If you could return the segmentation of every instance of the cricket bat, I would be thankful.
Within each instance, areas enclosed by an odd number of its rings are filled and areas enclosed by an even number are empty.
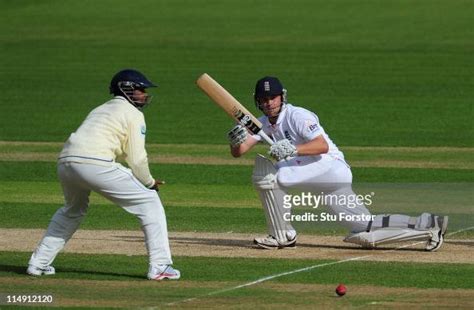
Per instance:
[[[263,138],[267,143],[271,145],[274,143],[270,137],[262,130],[262,123],[253,115],[223,87],[211,77],[208,74],[204,73],[197,79],[196,83],[201,90],[208,95],[210,99],[211,99],[233,119],[249,130],[252,134],[257,134]]]

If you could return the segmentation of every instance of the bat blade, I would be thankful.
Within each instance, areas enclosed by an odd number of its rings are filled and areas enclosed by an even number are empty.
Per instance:
[[[196,83],[201,90],[208,95],[209,98],[229,115],[233,119],[248,129],[251,133],[260,135],[264,140],[270,144],[274,142],[262,131],[262,123],[251,113],[222,86],[206,73],[204,73],[197,79]]]

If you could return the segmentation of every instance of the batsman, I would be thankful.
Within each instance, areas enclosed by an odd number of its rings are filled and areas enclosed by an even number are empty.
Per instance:
[[[296,246],[297,232],[287,217],[292,210],[284,207],[284,197],[289,192],[308,192],[346,198],[329,200],[326,205],[330,214],[348,216],[342,216],[341,224],[345,226],[349,232],[344,241],[357,244],[369,249],[380,244],[416,240],[426,240],[425,250],[436,251],[441,247],[447,229],[448,217],[425,213],[417,217],[397,214],[372,215],[362,202],[358,201],[355,206],[346,204],[355,194],[352,189],[352,174],[343,154],[328,136],[315,113],[287,102],[287,92],[278,78],[267,76],[257,81],[254,94],[255,105],[264,115],[258,119],[262,124],[262,130],[275,142],[270,146],[269,155],[276,160],[276,164],[262,155],[257,155],[252,177],[253,184],[259,195],[266,217],[268,236],[254,239],[254,243],[260,248],[269,249],[279,249]],[[228,134],[231,155],[239,158],[262,140],[261,135],[252,134],[239,123]],[[350,218],[358,218],[363,220],[354,221]]]

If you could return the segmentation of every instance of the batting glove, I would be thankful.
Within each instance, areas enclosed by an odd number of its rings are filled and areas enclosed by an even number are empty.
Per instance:
[[[297,150],[295,146],[287,139],[285,139],[278,141],[270,146],[269,155],[273,157],[275,159],[279,161],[283,159],[285,159],[289,157],[293,157],[297,155]]]
[[[247,129],[242,126],[243,125],[238,124],[229,131],[227,136],[232,147],[236,147],[240,145],[246,141],[248,137],[248,134]]]

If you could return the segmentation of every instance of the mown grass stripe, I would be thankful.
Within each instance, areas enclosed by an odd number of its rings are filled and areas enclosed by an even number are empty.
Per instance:
[[[455,152],[474,153],[474,147],[460,147],[438,146],[427,147],[427,146],[414,147],[394,146],[396,147],[378,146],[340,146],[341,150],[352,151],[367,151],[371,152],[376,151],[380,151],[391,152],[396,151],[409,153],[416,152],[436,152],[450,153]],[[188,143],[172,144],[148,143],[146,147],[160,149],[174,149],[184,151],[192,149],[194,150],[207,151],[219,151],[228,150],[228,145],[204,144],[192,144]],[[0,147],[4,146],[8,147],[17,146],[25,147],[40,146],[50,147],[55,149],[59,149],[63,146],[64,142],[51,142],[29,141],[0,141]]]
[[[282,270],[297,270],[312,266],[329,263],[333,263],[332,268],[319,268],[272,279],[271,282],[284,283],[338,283],[342,278],[348,285],[369,284],[392,287],[445,288],[474,288],[474,278],[468,276],[474,271],[474,264],[444,264],[401,262],[350,261],[343,264],[333,264],[338,260],[301,260],[264,258],[232,258],[175,256],[174,265],[182,271],[183,281],[233,281],[234,286],[250,282],[276,274],[282,273]],[[144,281],[148,264],[147,257],[142,255],[78,254],[60,253],[54,262],[58,274],[48,279],[56,279],[60,282],[64,279],[82,279],[102,281],[119,280],[125,283],[129,281]],[[0,272],[0,279],[25,277],[25,269],[31,252],[0,252],[0,258],[2,265]],[[399,272],[389,272],[397,269]]]
[[[474,169],[474,148],[444,147],[341,147],[352,167],[381,167],[404,168],[451,169]],[[162,164],[172,163],[216,165],[240,165],[249,166],[253,165],[255,153],[267,153],[267,146],[260,146],[244,157],[236,159],[229,156],[228,145],[190,144],[151,144],[147,146],[150,162]],[[18,142],[0,141],[0,161],[56,161],[62,144],[48,142]]]
[[[197,207],[182,205],[169,206],[164,202],[169,231],[181,231],[218,232],[251,233],[265,234],[266,228],[264,213],[260,208],[216,207]],[[32,228],[45,229],[54,213],[63,204],[13,203],[6,203],[0,202],[0,213],[7,215],[0,218],[0,228]],[[136,218],[115,205],[99,205],[95,204],[90,206],[87,214],[81,224],[81,229],[120,230],[140,230],[140,225]],[[294,222],[294,226],[299,233],[315,235],[345,235],[348,230],[337,222],[326,221],[324,222]],[[449,224],[450,230],[468,226],[472,223],[473,215],[471,211],[467,213],[442,213],[450,215]],[[416,217],[422,212],[427,210],[416,210],[409,212],[402,213]],[[299,214],[308,211],[296,209],[292,213]],[[391,210],[376,210],[382,213],[400,213],[393,209],[394,212],[383,212]],[[320,212],[328,212],[324,207]]]
[[[186,165],[175,163],[177,164],[151,164],[150,168],[153,175],[164,180],[169,184],[235,184],[247,185],[251,183],[252,166],[218,165]],[[377,182],[390,183],[410,182],[415,183],[423,183],[440,182],[444,183],[455,182],[474,182],[474,175],[471,170],[453,169],[421,169],[399,168],[359,168],[355,167],[351,170],[354,177],[354,183],[366,182],[373,183]],[[55,162],[0,162],[0,181],[24,181],[27,179],[32,182],[57,180]]]
[[[428,211],[443,214],[467,214],[472,213],[472,193],[474,189],[474,184],[468,183],[418,183],[396,184],[387,183],[375,184],[364,183],[353,185],[354,191],[360,195],[371,194],[372,202],[368,208],[373,212],[410,213]],[[168,184],[160,189],[160,196],[165,207],[178,206],[228,208],[260,208],[261,204],[256,191],[250,184],[242,185],[208,184]],[[63,204],[63,194],[59,182],[40,182],[0,181],[0,202],[7,204]],[[114,205],[110,201],[96,193],[92,192],[90,196],[90,205]],[[314,204],[314,200],[306,207],[296,204],[294,210],[317,212],[324,208],[324,206]],[[28,188],[27,192],[20,191],[19,188]],[[312,198],[317,198],[317,194]]]
[[[459,169],[470,170],[474,169],[474,162],[447,161],[443,162],[418,161],[412,160],[400,160],[379,159],[375,160],[353,160],[349,162],[352,167],[391,168],[411,168],[434,169]],[[254,160],[247,158],[224,158],[213,156],[199,156],[173,155],[149,155],[148,161],[153,164],[173,164],[178,163],[188,165],[193,164],[214,165],[254,166]],[[58,153],[34,153],[12,152],[10,153],[0,154],[0,161],[7,162],[13,161],[18,162],[23,161],[28,162],[32,161],[51,162],[56,162]]]

